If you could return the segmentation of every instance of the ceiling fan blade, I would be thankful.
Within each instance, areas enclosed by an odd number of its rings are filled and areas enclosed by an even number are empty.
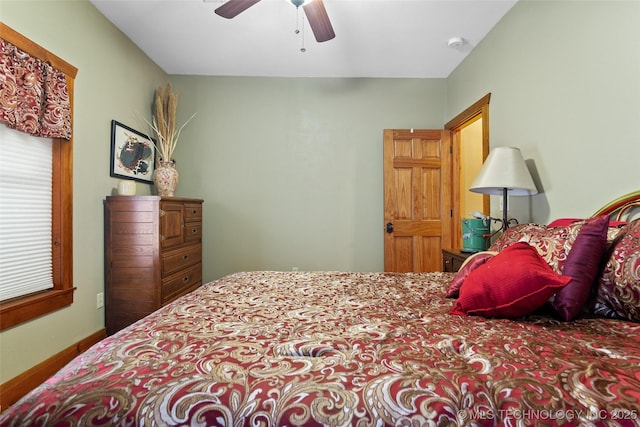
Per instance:
[[[331,24],[322,0],[314,0],[303,6],[306,16],[317,42],[323,42],[331,39],[335,37],[335,34]]]
[[[215,10],[215,13],[222,17],[230,19],[233,18],[242,12],[255,4],[261,0],[229,0]]]

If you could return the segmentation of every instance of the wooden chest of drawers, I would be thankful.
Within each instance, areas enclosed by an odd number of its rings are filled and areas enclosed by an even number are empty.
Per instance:
[[[105,203],[105,317],[107,334],[112,334],[198,287],[202,284],[202,200],[172,197],[146,196],[107,196]]]

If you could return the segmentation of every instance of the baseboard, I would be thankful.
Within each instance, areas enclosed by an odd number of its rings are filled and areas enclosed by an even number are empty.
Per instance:
[[[10,380],[0,385],[0,412],[10,406],[32,390],[41,384],[74,358],[85,351],[93,345],[106,337],[106,329],[102,329],[87,337],[42,362]]]

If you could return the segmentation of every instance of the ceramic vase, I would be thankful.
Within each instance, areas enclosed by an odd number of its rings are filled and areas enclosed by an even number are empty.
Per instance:
[[[171,197],[173,196],[179,180],[178,170],[175,167],[175,161],[164,161],[160,160],[153,173],[153,180],[157,190],[157,194],[160,196],[166,196]]]

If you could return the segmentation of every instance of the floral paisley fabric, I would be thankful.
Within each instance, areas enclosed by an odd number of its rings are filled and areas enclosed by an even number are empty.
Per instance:
[[[49,64],[31,56],[4,40],[0,38],[0,121],[6,122],[9,127],[37,136],[70,139],[72,131],[70,98],[65,74]]]
[[[571,225],[547,228],[546,226],[535,224],[521,224],[506,230],[494,243],[489,250],[496,251],[502,251],[507,247],[517,242],[526,242],[535,248],[538,252],[552,268],[556,272],[561,274],[563,269],[564,264],[584,222],[578,222]]]
[[[0,415],[1,426],[282,426],[548,426],[552,425],[637,426],[640,415],[640,324],[613,319],[587,318],[565,323],[543,315],[514,320],[448,315],[455,301],[443,296],[454,273],[406,273],[254,272],[233,274],[206,285],[90,348],[50,379]]]
[[[608,259],[601,277],[597,297],[597,304],[601,304],[612,310],[611,314],[629,320],[640,322],[640,218],[626,225],[622,232],[622,238],[616,242],[611,255]]]

